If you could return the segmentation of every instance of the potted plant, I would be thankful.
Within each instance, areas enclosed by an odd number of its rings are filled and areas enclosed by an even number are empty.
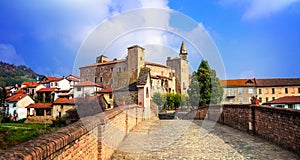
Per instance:
[[[251,104],[256,104],[256,105],[260,103],[259,99],[257,99],[257,96],[252,96],[251,99]]]

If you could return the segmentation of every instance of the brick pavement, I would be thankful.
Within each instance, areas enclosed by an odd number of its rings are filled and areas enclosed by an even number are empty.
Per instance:
[[[153,159],[165,160],[172,159],[250,159],[300,159],[296,154],[285,150],[260,138],[248,134],[224,125],[216,124],[212,122],[204,121],[167,120],[160,121],[160,120],[149,121],[141,122],[137,127],[132,130],[121,144],[115,153],[113,154],[112,159],[140,159],[144,160]],[[207,126],[214,126],[210,132],[206,131]]]

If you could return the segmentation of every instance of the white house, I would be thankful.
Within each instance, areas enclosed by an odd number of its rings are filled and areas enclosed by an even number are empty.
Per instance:
[[[286,97],[282,97],[265,103],[262,104],[264,105],[268,105],[276,107],[287,108],[291,108],[300,110],[300,96],[284,96]]]
[[[141,70],[137,81],[138,93],[138,104],[140,107],[144,107],[144,116],[145,118],[149,118],[153,116],[153,115],[150,114],[152,113],[150,107],[151,92],[150,69],[146,68],[145,68]]]
[[[102,89],[100,85],[93,82],[87,81],[83,81],[85,82],[81,82],[75,85],[74,86],[74,90],[73,88],[74,94],[74,98],[80,97],[91,96],[95,96],[97,91],[101,90]]]
[[[74,88],[72,87],[80,82],[80,77],[75,75],[70,75],[65,78],[69,81],[69,83],[71,88]]]
[[[27,118],[27,109],[24,107],[26,107],[30,104],[34,103],[34,102],[31,97],[26,94],[22,93],[20,93],[12,96],[6,99],[6,100],[8,104],[8,110],[7,108],[6,113],[7,115],[11,115],[13,119],[17,121],[23,119]]]

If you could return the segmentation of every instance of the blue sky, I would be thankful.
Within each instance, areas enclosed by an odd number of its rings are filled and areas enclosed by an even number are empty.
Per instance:
[[[17,64],[25,64],[41,74],[50,75],[68,75],[72,73],[75,59],[81,45],[89,35],[99,24],[115,15],[121,14],[128,11],[139,8],[158,8],[171,9],[180,12],[193,19],[204,27],[215,43],[223,60],[224,65],[227,78],[245,78],[300,77],[300,0],[272,0],[268,1],[254,0],[174,0],[156,0],[152,1],[142,0],[131,0],[125,2],[121,0],[103,0],[95,1],[67,0],[63,1],[55,0],[44,0],[46,1],[33,0],[21,1],[1,0],[0,5],[0,60],[11,63]],[[171,41],[170,35],[165,35],[159,40],[151,34],[144,34],[150,41],[155,40],[166,45]],[[190,57],[189,61],[195,65],[199,62],[200,58]],[[126,52],[126,48],[120,48],[111,50],[115,52]],[[158,15],[157,19],[168,21],[167,17],[159,17]],[[187,48],[191,53],[195,50]],[[179,47],[180,41],[175,43]],[[157,34],[158,37],[163,34]]]

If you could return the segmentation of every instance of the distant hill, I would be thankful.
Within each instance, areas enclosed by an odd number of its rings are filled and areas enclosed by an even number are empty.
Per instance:
[[[35,73],[32,69],[24,65],[15,66],[15,65],[3,62],[0,61],[0,86],[14,85],[16,84],[20,85],[22,82],[27,81],[35,81],[37,76],[39,76],[39,74]]]

